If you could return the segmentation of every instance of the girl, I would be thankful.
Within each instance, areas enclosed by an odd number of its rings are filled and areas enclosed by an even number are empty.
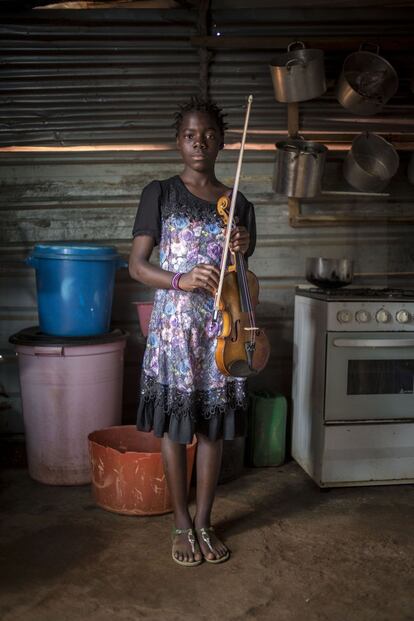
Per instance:
[[[215,160],[223,147],[225,125],[223,112],[213,103],[193,97],[188,104],[181,106],[175,117],[176,143],[184,164],[182,173],[162,181],[153,181],[143,189],[133,229],[134,238],[129,264],[130,277],[156,289],[154,304],[143,363],[137,425],[139,430],[150,431],[161,438],[164,467],[173,505],[175,526],[173,530],[172,559],[181,565],[196,566],[205,560],[214,564],[229,559],[229,550],[214,532],[210,519],[221,462],[223,439],[231,439],[245,433],[246,398],[244,381],[222,375],[215,364],[216,337],[220,331],[220,322],[213,322],[214,295],[219,281],[219,269],[225,232],[220,218],[216,212],[216,202],[229,189],[215,176]],[[255,218],[253,206],[238,192],[236,207],[237,226],[232,232],[231,249],[250,257],[255,247]],[[191,442],[195,433],[198,439],[196,462],[197,475],[196,512],[193,521],[189,513],[187,494],[186,444]],[[149,262],[153,247],[159,244],[159,267]]]

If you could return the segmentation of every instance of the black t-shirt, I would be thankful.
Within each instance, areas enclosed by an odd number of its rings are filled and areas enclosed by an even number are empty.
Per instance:
[[[133,236],[146,235],[152,236],[156,246],[160,243],[162,228],[162,220],[174,211],[190,217],[198,217],[209,220],[213,217],[217,217],[211,203],[192,194],[178,175],[163,181],[153,181],[143,188],[133,228]],[[254,207],[241,192],[238,192],[235,211],[235,220],[238,225],[247,227],[250,237],[250,244],[245,256],[251,256],[254,250],[256,242],[256,228]]]

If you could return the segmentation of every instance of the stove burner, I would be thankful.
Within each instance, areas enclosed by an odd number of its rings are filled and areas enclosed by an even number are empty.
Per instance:
[[[401,300],[402,299],[414,299],[414,290],[407,289],[385,288],[354,288],[332,289],[310,288],[306,289],[311,297],[313,295],[328,298],[339,299],[348,298],[360,298],[369,299],[373,298]]]

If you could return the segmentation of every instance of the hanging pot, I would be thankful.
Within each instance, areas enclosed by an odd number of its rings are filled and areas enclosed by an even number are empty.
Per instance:
[[[273,183],[273,188],[276,193],[285,195],[289,197],[296,197],[300,198],[313,197],[319,194],[326,156],[327,148],[319,143],[296,138],[276,143],[276,156],[274,168]]]
[[[289,44],[287,48],[287,52],[278,54],[270,60],[270,69],[276,101],[286,103],[304,101],[319,97],[326,91],[326,85],[324,67],[324,54],[322,50],[312,49],[305,49],[304,42],[296,41]],[[294,49],[295,45],[299,49]]]
[[[393,145],[378,135],[366,132],[355,137],[353,141],[352,146],[344,161],[343,172],[346,179],[349,184],[360,191],[371,192],[378,192],[383,190],[397,171],[399,166],[399,156]]]
[[[364,44],[360,46],[360,50],[349,55],[345,60],[342,71],[336,87],[336,96],[340,104],[354,114],[363,115],[373,115],[379,112],[398,89],[398,75],[389,62],[379,55],[379,47],[374,45],[375,53],[363,49],[371,44]]]

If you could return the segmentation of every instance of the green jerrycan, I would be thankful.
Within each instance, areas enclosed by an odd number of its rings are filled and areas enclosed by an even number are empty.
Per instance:
[[[257,392],[249,394],[249,419],[247,445],[247,455],[249,464],[256,467],[275,466],[281,465],[284,461],[285,457],[286,432],[287,410],[287,399],[282,395],[275,395],[265,392]]]

